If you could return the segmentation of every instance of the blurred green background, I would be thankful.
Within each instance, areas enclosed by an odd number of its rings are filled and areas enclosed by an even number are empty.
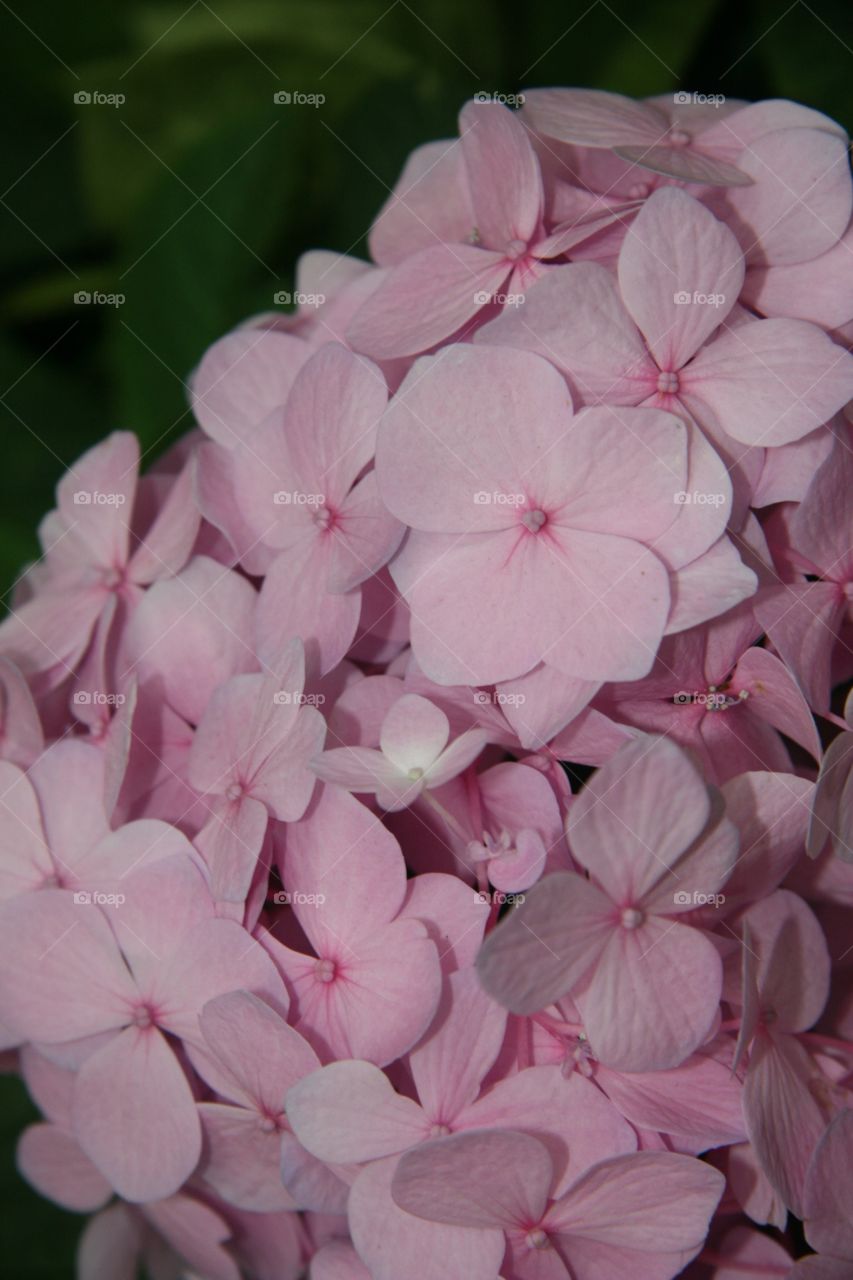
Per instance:
[[[366,232],[410,149],[425,140],[453,135],[459,105],[476,91],[511,93],[530,85],[577,84],[643,95],[680,89],[748,98],[797,98],[853,126],[853,14],[848,0],[642,0],[574,0],[555,4],[506,0],[109,0],[44,0],[37,6],[1,0],[3,145],[0,253],[0,396],[5,454],[0,476],[0,590],[6,590],[36,548],[35,527],[66,464],[117,426],[137,431],[150,458],[190,425],[184,380],[208,344],[249,313],[272,308],[274,292],[291,287],[294,260],[311,246],[364,255]],[[3,1271],[13,1280],[70,1278],[81,1220],[39,1200],[14,1174],[15,1136],[34,1113],[16,1079],[0,1079],[0,1202],[3,1206]],[[323,106],[274,103],[278,90],[325,95]],[[75,292],[125,295],[120,306],[74,303]],[[81,94],[125,97],[123,102],[74,101]]]

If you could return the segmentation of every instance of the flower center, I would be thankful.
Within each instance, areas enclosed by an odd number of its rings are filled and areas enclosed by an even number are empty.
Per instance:
[[[504,253],[507,258],[515,262],[524,255],[527,249],[527,243],[519,239],[514,239],[505,246]]]
[[[643,923],[644,917],[644,913],[636,907],[625,907],[621,913],[621,923],[623,928],[630,930],[636,929]]]
[[[525,1239],[525,1243],[530,1250],[542,1250],[549,1247],[549,1239],[547,1233],[540,1227],[536,1227],[527,1232]]]
[[[682,148],[688,146],[691,141],[691,134],[684,130],[679,128],[674,128],[670,130],[667,140],[669,146],[676,148]]]
[[[630,188],[628,194],[629,198],[635,200],[645,199],[649,194],[649,186],[645,183],[637,183]]]
[[[316,978],[321,982],[326,983],[330,983],[334,981],[337,975],[336,965],[334,961],[325,957],[324,959],[318,959],[314,968]]]
[[[452,1130],[444,1123],[437,1122],[432,1125],[429,1134],[429,1138],[432,1139],[448,1136]]]
[[[327,530],[331,527],[333,520],[333,513],[325,504],[318,507],[313,516],[313,521],[317,527],[323,530]]]
[[[538,533],[547,522],[547,517],[544,511],[540,509],[532,509],[526,511],[521,518],[521,522],[531,533]]]
[[[673,371],[662,371],[659,375],[657,383],[657,389],[659,393],[667,395],[676,394],[679,389],[679,381],[678,374]]]
[[[235,781],[228,786],[225,793],[227,799],[232,803],[240,800],[244,793],[244,788],[242,783]]]
[[[407,778],[413,782],[421,780],[424,776],[424,772],[423,768],[417,767],[413,767],[408,770]]]
[[[155,1014],[153,1008],[147,1004],[140,1004],[133,1010],[130,1024],[142,1029],[149,1028],[155,1024]]]
[[[122,584],[124,580],[124,575],[122,570],[118,568],[111,568],[104,571],[102,577],[103,586],[108,590],[113,591],[118,589]]]
[[[270,1113],[264,1114],[260,1119],[259,1126],[262,1133],[269,1134],[282,1131],[285,1127],[285,1122],[286,1118],[284,1112],[276,1114]]]

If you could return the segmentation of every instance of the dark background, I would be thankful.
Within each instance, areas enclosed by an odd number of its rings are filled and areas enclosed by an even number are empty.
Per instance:
[[[746,98],[793,97],[853,126],[853,16],[847,0],[570,0],[552,4],[529,0],[90,0],[85,2],[0,0],[3,137],[0,212],[0,389],[4,454],[0,477],[0,590],[8,590],[24,562],[36,553],[35,528],[63,471],[84,449],[117,427],[136,430],[150,459],[189,425],[184,380],[208,344],[249,313],[272,308],[274,292],[291,287],[293,264],[302,251],[315,246],[364,255],[366,231],[411,149],[422,141],[454,135],[458,107],[476,91],[511,93],[535,84],[587,85],[639,96],[681,89]],[[34,1113],[16,1079],[0,1079],[0,1196],[4,1272],[13,1280],[70,1278],[80,1219],[42,1201],[18,1180],[14,1167],[15,1138]],[[279,89],[326,95],[322,107],[274,104]],[[125,295],[121,306],[74,304],[76,291]],[[80,92],[126,95],[122,106],[74,103]]]

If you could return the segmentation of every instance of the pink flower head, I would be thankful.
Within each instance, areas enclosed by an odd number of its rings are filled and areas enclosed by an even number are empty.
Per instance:
[[[620,750],[590,781],[570,809],[567,827],[570,850],[589,878],[563,871],[542,880],[485,944],[477,964],[487,990],[516,1013],[535,1012],[571,990],[579,1008],[594,1055],[608,1066],[630,1071],[659,1070],[677,1066],[713,1034],[721,992],[722,970],[716,947],[702,932],[679,920],[698,901],[707,901],[725,883],[738,849],[737,833],[686,756],[669,740],[641,738]]]
[[[667,571],[652,549],[679,511],[672,497],[687,477],[685,427],[672,415],[655,410],[595,408],[572,418],[570,393],[559,374],[542,359],[526,352],[459,346],[415,366],[383,420],[376,459],[382,498],[412,529],[390,570],[412,611],[412,643],[419,665],[438,683],[488,684],[526,674],[543,659],[572,677],[615,679],[646,674],[666,625],[670,603]]]
[[[394,1176],[391,1192],[399,1208],[422,1219],[480,1229],[482,1255],[494,1257],[493,1245],[507,1243],[513,1274],[521,1280],[536,1280],[544,1274],[556,1280],[592,1280],[597,1276],[629,1274],[648,1280],[672,1280],[700,1249],[711,1217],[725,1185],[719,1172],[689,1157],[659,1152],[638,1153],[615,1157],[593,1166],[561,1195],[554,1195],[554,1167],[546,1146],[527,1133],[480,1131],[440,1138],[403,1156]],[[477,1273],[497,1277],[497,1267]]]
[[[443,711],[425,698],[415,694],[404,694],[395,701],[381,722],[379,750],[366,747],[343,747],[327,750],[313,762],[313,770],[326,782],[335,784],[353,792],[375,793],[378,803],[387,810],[394,811],[410,805],[423,791],[438,788],[463,771],[480,754],[487,739],[485,731],[471,728],[450,743],[450,724]]]

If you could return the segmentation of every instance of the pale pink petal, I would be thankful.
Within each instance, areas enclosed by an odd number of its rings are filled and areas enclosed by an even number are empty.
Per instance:
[[[650,105],[618,94],[595,90],[567,89],[535,89],[525,93],[523,116],[537,131],[560,141],[591,147],[606,148],[629,144],[651,146],[663,138],[668,130],[668,121],[662,113]]]
[[[538,227],[543,198],[538,161],[526,130],[510,109],[501,103],[485,103],[474,101],[464,105],[459,118],[460,139],[477,228],[482,242],[487,248],[504,251],[520,240],[525,247]]]
[[[121,569],[126,565],[129,549],[129,527],[136,488],[139,463],[139,442],[131,432],[115,432],[78,459],[60,481],[57,487],[57,507],[66,524],[73,530],[74,537],[85,544],[90,564],[109,569]]]
[[[179,571],[186,563],[191,553],[199,531],[200,515],[194,500],[194,464],[191,460],[182,470],[172,483],[153,520],[133,552],[128,567],[128,576],[134,583],[143,586]]]
[[[641,330],[661,370],[677,371],[687,362],[723,320],[736,302],[744,276],[743,260],[732,232],[694,199],[676,187],[665,187],[652,194],[628,231],[619,257],[618,278],[625,306]],[[708,303],[710,297],[722,299],[719,303]]]
[[[334,529],[335,542],[328,573],[328,588],[330,592],[345,592],[364,582],[381,569],[394,553],[405,532],[404,526],[390,514],[379,496],[375,471],[371,471],[355,486],[336,517]]]
[[[280,1135],[275,1128],[265,1129],[260,1116],[243,1108],[205,1102],[198,1107],[203,1133],[203,1151],[199,1172],[204,1181],[229,1204],[254,1212],[272,1212],[294,1208],[294,1201],[283,1185],[279,1175]]]
[[[446,747],[435,762],[428,768],[427,777],[430,788],[442,786],[462,772],[477,759],[489,740],[487,731],[479,729],[468,729]]]
[[[664,146],[651,146],[621,145],[614,148],[614,152],[620,158],[667,177],[711,186],[734,187],[749,185],[752,179],[738,167],[697,150]]]
[[[188,1081],[171,1048],[157,1028],[129,1027],[85,1062],[77,1075],[74,1096],[74,1127],[80,1146],[123,1198],[132,1201],[154,1200],[173,1194],[192,1173],[201,1152],[201,1128]]]
[[[318,1059],[308,1044],[267,1004],[245,991],[233,991],[215,998],[205,1005],[200,1017],[200,1027],[213,1061],[214,1076],[205,1071],[205,1062],[199,1063],[199,1069],[219,1093],[233,1101],[275,1113],[282,1109],[285,1092],[293,1083],[319,1066]]]
[[[315,1156],[328,1163],[362,1163],[405,1150],[429,1136],[430,1120],[417,1103],[395,1092],[386,1075],[370,1062],[349,1060],[333,1062],[301,1080],[288,1091],[286,1103],[288,1120],[297,1138]]]
[[[741,1084],[725,1062],[696,1053],[678,1067],[667,1071],[619,1073],[600,1066],[596,1070],[596,1080],[626,1118],[637,1127],[698,1139],[705,1147],[728,1145],[745,1140],[741,1101]]]
[[[393,1176],[392,1195],[397,1206],[418,1217],[460,1227],[503,1228],[539,1222],[545,1210],[554,1178],[553,1166],[547,1148],[532,1136],[510,1130],[496,1131],[481,1129],[444,1137],[419,1146],[402,1157]]]
[[[83,1233],[78,1247],[77,1264],[79,1280],[100,1280],[107,1275],[113,1280],[137,1280],[139,1255],[142,1244],[142,1231],[140,1223],[127,1206],[117,1202],[90,1219]]]
[[[474,245],[438,245],[420,250],[392,268],[389,276],[358,311],[349,326],[347,337],[353,348],[379,360],[421,353],[453,335],[477,314],[506,281],[512,268],[505,256]]]
[[[717,949],[701,932],[671,920],[649,917],[638,928],[615,930],[583,990],[574,993],[594,1054],[606,1065],[621,1071],[659,1071],[678,1066],[711,1037],[716,1023],[722,987],[722,967]]]
[[[143,1211],[158,1233],[166,1239],[180,1258],[184,1259],[191,1269],[213,1280],[240,1280],[240,1273],[232,1256],[223,1246],[231,1233],[224,1220],[208,1206],[184,1195],[176,1195],[146,1206]]]
[[[473,1280],[497,1280],[505,1249],[504,1233],[497,1229],[483,1230],[426,1222],[400,1209],[391,1197],[391,1185],[397,1161],[394,1157],[372,1163],[357,1178],[351,1191],[348,1207],[349,1225],[354,1245],[373,1280],[400,1280],[401,1276],[417,1275],[420,1280],[448,1280],[452,1276]]]
[[[424,771],[434,764],[446,746],[449,735],[449,723],[443,711],[427,699],[415,694],[406,694],[394,703],[383,722],[380,735],[380,745],[383,753],[401,773],[408,774],[411,769],[418,768]]]
[[[596,263],[575,263],[553,268],[527,292],[522,306],[507,308],[477,331],[475,342],[526,349],[548,359],[564,372],[581,403],[637,404],[656,388],[659,372],[625,306],[611,272]]]
[[[755,572],[745,564],[731,539],[724,535],[705,552],[687,565],[671,575],[670,584],[672,604],[666,628],[666,635],[676,634],[724,613],[755,593],[758,582]]]
[[[16,1156],[18,1171],[41,1195],[67,1209],[77,1212],[91,1213],[103,1207],[112,1196],[112,1187],[81,1150],[72,1134],[52,1124],[34,1124],[24,1130],[17,1145]]]
[[[19,893],[38,888],[54,875],[54,866],[45,842],[37,796],[26,774],[15,765],[2,761],[0,765],[0,898],[10,898]]]
[[[267,574],[258,600],[256,641],[258,655],[262,662],[274,661],[283,641],[298,636],[304,641],[308,666],[322,675],[333,669],[344,655],[355,637],[361,606],[361,597],[358,589],[342,594],[327,594],[321,589],[327,569],[325,551],[321,544],[312,541],[282,553],[274,561]]]
[[[594,886],[573,873],[560,872],[541,880],[526,895],[524,903],[512,912],[489,937],[480,952],[476,965],[483,985],[495,999],[515,1013],[532,1013],[542,1009],[572,989],[599,960],[615,925],[613,904]]]
[[[192,404],[198,421],[209,436],[230,449],[244,441],[251,441],[253,430],[276,408],[284,404],[299,370],[312,353],[312,348],[297,337],[267,329],[246,328],[228,335],[217,342],[208,350],[192,378]]]
[[[484,1078],[496,1059],[502,1043],[506,1024],[506,1012],[484,992],[473,969],[465,969],[450,975],[446,983],[434,1026],[428,1035],[409,1055],[409,1063],[418,1096],[427,1115],[434,1123],[448,1124],[466,1107],[475,1101]]]
[[[844,600],[835,584],[821,581],[815,581],[774,588],[760,594],[755,605],[756,615],[785,664],[794,675],[813,709],[820,712],[829,708],[832,654],[845,610]]]
[[[341,1240],[333,1240],[324,1245],[312,1258],[309,1275],[311,1280],[371,1280],[371,1274],[362,1263],[351,1244]]]
[[[723,429],[735,439],[749,445],[780,446],[803,437],[831,418],[853,395],[853,358],[816,326],[797,320],[778,319],[758,321],[728,330],[700,352],[680,379],[689,406],[692,397],[709,406]]]
[[[23,767],[29,766],[44,747],[44,737],[38,711],[28,686],[19,669],[5,658],[0,658],[0,752],[3,758]]]
[[[804,1195],[804,1225],[808,1241],[817,1250],[840,1258],[853,1259],[853,1230],[849,1215],[850,1192],[850,1152],[853,1141],[853,1111],[846,1109],[838,1114],[826,1129],[814,1153],[806,1180]]]
[[[457,138],[424,144],[411,152],[391,194],[373,223],[369,238],[371,257],[381,265],[395,264],[417,250],[430,247],[438,242],[461,243],[469,236],[476,223],[471,203],[461,146]]]
[[[749,694],[747,704],[749,712],[772,726],[805,749],[814,759],[819,760],[821,755],[821,745],[814,719],[802,694],[784,664],[766,649],[755,646],[748,649],[739,660],[735,669],[732,687],[734,692],[745,691]]]
[[[129,1009],[138,999],[138,991],[120,955],[110,924],[96,906],[76,903],[71,893],[58,890],[45,890],[16,897],[0,907],[0,1017],[25,1039],[57,1043],[116,1029],[129,1020]]]

